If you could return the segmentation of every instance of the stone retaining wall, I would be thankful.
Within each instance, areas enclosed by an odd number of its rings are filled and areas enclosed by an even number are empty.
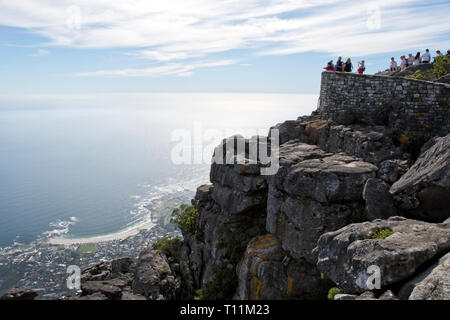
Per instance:
[[[431,82],[411,79],[371,75],[361,75],[353,73],[332,72],[326,71],[322,73],[319,109],[322,119],[330,119],[341,124],[357,123],[371,125],[388,125],[395,130],[397,143],[415,153],[414,148],[423,144],[423,142],[436,135],[441,136],[448,134],[450,126],[450,108],[449,104],[450,88],[449,84]]]

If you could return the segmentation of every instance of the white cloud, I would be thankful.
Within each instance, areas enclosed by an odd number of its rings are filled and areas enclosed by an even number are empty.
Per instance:
[[[228,66],[236,63],[234,60],[222,60],[218,61],[208,62],[184,63],[185,64],[177,63],[170,63],[159,66],[140,69],[132,68],[128,69],[110,70],[103,70],[90,72],[78,73],[77,76],[135,76],[160,76],[165,75],[188,76],[192,75],[193,71],[196,69],[213,67]]]
[[[38,50],[31,54],[30,56],[35,57],[41,57],[46,55],[49,54],[49,51],[44,49],[38,49]]]
[[[257,54],[279,55],[303,52],[321,51],[336,55],[358,56],[433,45],[439,45],[446,50],[450,43],[448,38],[450,5],[448,1],[400,0],[361,0],[357,2],[350,0],[172,0],[157,1],[137,0],[20,0],[14,1],[0,0],[0,24],[24,28],[48,39],[47,46],[59,46],[81,48],[127,48],[129,54],[155,62],[160,65],[142,69],[108,70],[85,73],[79,75],[109,74],[124,75],[148,75],[165,74],[190,75],[196,68],[207,67],[203,61],[213,54],[226,52],[235,49],[248,49]]]

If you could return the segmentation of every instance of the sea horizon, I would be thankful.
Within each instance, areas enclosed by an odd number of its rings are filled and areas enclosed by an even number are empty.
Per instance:
[[[192,182],[189,191],[193,197],[196,186],[208,182],[209,164],[205,163],[179,166],[171,163],[170,152],[174,144],[170,136],[173,131],[182,128],[190,130],[195,125],[202,125],[204,130],[212,128],[222,130],[223,136],[242,133],[246,130],[267,130],[278,122],[308,114],[316,108],[318,95],[291,94],[197,93],[102,93],[88,94],[0,95],[0,144],[1,164],[0,175],[7,183],[0,190],[1,247],[26,244],[36,241],[52,239],[54,243],[69,243],[115,239],[134,234],[144,221],[151,221],[151,214],[143,205],[152,197],[170,194],[171,191],[149,191],[153,188]],[[169,120],[170,125],[159,125],[162,119]],[[240,120],[235,118],[237,111],[241,115]],[[126,163],[127,159],[134,159],[132,164]],[[114,183],[122,187],[111,188]],[[26,222],[33,221],[33,228]],[[92,165],[96,168],[94,177]],[[111,177],[115,173],[120,177]]]

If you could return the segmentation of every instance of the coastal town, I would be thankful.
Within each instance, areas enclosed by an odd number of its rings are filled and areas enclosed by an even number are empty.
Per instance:
[[[170,221],[170,215],[173,209],[184,203],[189,203],[193,195],[192,189],[164,195],[150,203],[147,207],[151,215],[153,226],[149,229],[141,229],[138,233],[122,239],[117,239],[92,243],[82,242],[84,243],[54,244],[47,241],[39,240],[26,245],[17,243],[13,246],[0,248],[0,295],[15,286],[30,288],[39,294],[38,299],[63,299],[67,296],[75,293],[75,290],[69,290],[66,285],[66,280],[68,276],[67,268],[72,265],[76,265],[82,270],[100,261],[107,261],[126,256],[137,259],[141,250],[152,245],[157,240],[167,236],[172,237],[182,236],[180,232]]]

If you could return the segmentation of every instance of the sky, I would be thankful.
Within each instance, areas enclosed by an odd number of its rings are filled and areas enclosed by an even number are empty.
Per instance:
[[[319,93],[322,69],[330,59],[336,60],[337,56],[350,57],[355,65],[362,59],[366,61],[366,74],[387,69],[391,55],[397,58],[403,54],[422,52],[428,47],[433,52],[438,49],[445,52],[450,48],[450,1],[382,0],[377,1],[319,0],[130,0],[0,0],[0,94],[100,93],[175,92],[291,93],[310,94]]]

